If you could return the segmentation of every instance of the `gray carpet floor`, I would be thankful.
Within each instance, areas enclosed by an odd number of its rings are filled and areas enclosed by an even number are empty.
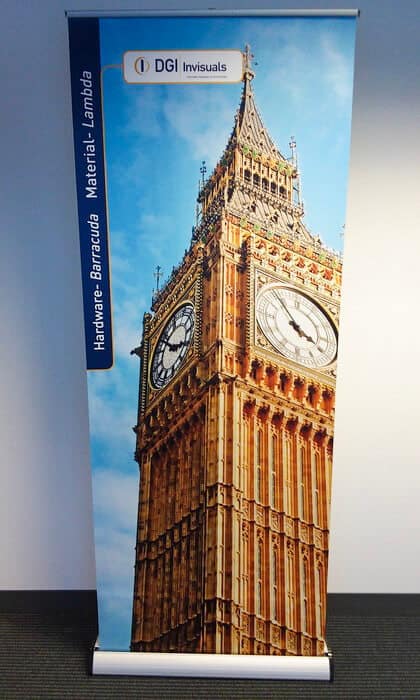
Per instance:
[[[420,698],[420,615],[392,615],[392,610],[379,614],[371,611],[368,615],[338,613],[333,605],[328,624],[328,643],[334,654],[335,678],[334,683],[314,682],[254,681],[116,677],[93,677],[89,674],[91,641],[95,636],[95,612],[61,611],[19,611],[7,610],[0,613],[0,699],[73,698],[80,700],[87,698],[168,698],[172,699],[249,698],[253,700],[261,698],[382,698]]]

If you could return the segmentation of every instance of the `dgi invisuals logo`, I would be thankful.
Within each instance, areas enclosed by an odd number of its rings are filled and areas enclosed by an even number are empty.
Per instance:
[[[124,78],[127,83],[162,83],[188,83],[197,82],[228,83],[241,82],[243,73],[243,58],[241,50],[202,50],[176,51],[128,51],[124,54],[123,61]]]
[[[170,73],[174,72],[178,72],[178,59],[157,57],[154,60],[152,65],[155,73],[159,73],[166,72]],[[144,56],[137,58],[134,64],[134,68],[136,72],[140,75],[142,75],[150,70],[151,65],[149,61],[146,60]]]

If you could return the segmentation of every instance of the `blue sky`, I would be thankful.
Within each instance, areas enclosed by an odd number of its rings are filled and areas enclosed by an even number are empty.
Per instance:
[[[226,145],[240,99],[242,85],[184,85],[138,86],[124,84],[120,67],[124,51],[153,49],[242,48],[249,42],[256,61],[254,87],[257,106],[271,137],[285,156],[290,155],[289,142],[292,134],[297,143],[307,227],[333,249],[342,248],[350,131],[355,21],[348,18],[167,18],[105,19],[100,22],[101,62],[104,69],[103,79],[115,359],[113,370],[89,374],[89,399],[92,467],[93,471],[97,571],[100,606],[100,641],[102,649],[123,649],[129,646],[138,490],[138,468],[133,459],[135,436],[131,429],[136,423],[139,362],[129,351],[139,344],[143,312],[149,311],[156,264],[163,268],[165,278],[179,261],[190,240],[201,161],[206,160],[209,175]]]

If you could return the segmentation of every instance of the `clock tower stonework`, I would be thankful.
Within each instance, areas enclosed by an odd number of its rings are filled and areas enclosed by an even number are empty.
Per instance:
[[[252,86],[253,73],[247,49],[244,58],[244,87],[233,130],[222,157],[199,193],[201,215],[184,258],[154,299],[151,313],[144,316],[142,344],[137,351],[141,360],[136,455],[140,470],[140,482],[131,649],[137,651],[314,655],[324,654],[326,587],[338,317],[342,260],[312,235],[303,223],[296,158],[286,159],[274,144],[257,111]]]

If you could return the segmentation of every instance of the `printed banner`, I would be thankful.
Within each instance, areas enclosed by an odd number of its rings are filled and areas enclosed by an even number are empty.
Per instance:
[[[343,232],[351,114],[355,20],[348,17],[142,16],[133,18],[69,19],[74,133],[88,371],[88,381],[101,649],[146,652],[324,657],[325,653],[326,594]]]

